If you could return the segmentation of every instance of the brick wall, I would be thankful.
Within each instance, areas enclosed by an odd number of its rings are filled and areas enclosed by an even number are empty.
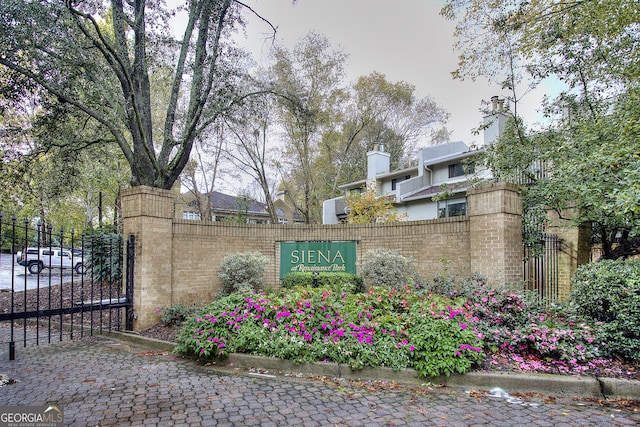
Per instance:
[[[266,285],[279,286],[279,241],[342,240],[357,242],[357,266],[369,250],[381,247],[398,250],[403,256],[415,258],[417,272],[426,280],[446,271],[461,276],[477,272],[497,281],[516,281],[521,279],[522,251],[520,224],[521,203],[515,187],[504,184],[494,184],[469,192],[469,215],[464,217],[383,224],[353,225],[256,225],[180,220],[175,210],[175,192],[146,187],[136,187],[126,190],[122,195],[125,236],[136,235],[135,272],[134,276],[135,288],[136,330],[141,330],[156,323],[160,316],[155,309],[178,303],[206,302],[214,299],[222,285],[217,276],[219,264],[226,255],[235,252],[258,251],[269,258],[265,281]]]

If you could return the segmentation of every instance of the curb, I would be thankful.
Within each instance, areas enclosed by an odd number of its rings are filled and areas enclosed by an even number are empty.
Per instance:
[[[389,368],[366,368],[354,371],[348,365],[333,363],[308,363],[296,364],[287,360],[245,354],[233,353],[212,369],[229,370],[221,367],[225,364],[234,368],[254,368],[281,373],[292,373],[367,381],[379,381],[394,382],[410,385],[439,385],[460,389],[490,390],[497,387],[509,392],[534,392],[547,395],[604,398],[622,398],[640,400],[640,381],[611,378],[597,378],[589,376],[572,376],[532,373],[528,374],[505,372],[471,372],[464,374],[453,374],[448,377],[443,376],[428,378],[420,378],[415,370],[409,369],[394,371]],[[146,337],[133,333],[111,331],[113,332],[103,332],[102,336],[157,350],[171,352],[176,345],[173,343]]]

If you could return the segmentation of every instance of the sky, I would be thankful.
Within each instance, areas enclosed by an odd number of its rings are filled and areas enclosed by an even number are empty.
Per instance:
[[[338,49],[349,55],[346,66],[347,82],[353,82],[360,76],[367,75],[374,71],[384,74],[390,82],[405,81],[415,86],[417,97],[429,96],[451,114],[447,126],[453,141],[461,140],[468,145],[482,141],[482,135],[473,135],[472,130],[480,125],[482,118],[480,111],[482,100],[487,101],[494,95],[503,96],[508,95],[498,87],[482,80],[472,81],[454,80],[450,73],[455,70],[457,63],[457,53],[453,51],[455,23],[444,19],[438,14],[445,1],[434,0],[299,0],[294,4],[289,0],[248,0],[247,4],[277,27],[276,41],[290,49],[310,31],[327,36],[333,48]],[[257,61],[267,63],[271,41],[264,40],[272,34],[270,27],[256,19],[252,19],[247,28],[246,43]],[[540,98],[530,97],[519,104],[519,112],[535,120]]]

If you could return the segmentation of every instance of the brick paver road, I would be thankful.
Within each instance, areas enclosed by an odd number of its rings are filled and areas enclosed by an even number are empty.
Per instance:
[[[215,425],[238,426],[458,426],[629,426],[640,424],[640,413],[605,408],[593,402],[570,399],[548,399],[541,396],[525,397],[520,401],[512,402],[479,392],[425,387],[404,387],[371,383],[360,384],[337,380],[288,376],[273,376],[230,371],[222,372],[168,355],[100,337],[24,348],[18,345],[16,361],[8,361],[8,348],[1,348],[0,375],[16,381],[0,387],[0,405],[57,405],[63,408],[66,425],[73,426],[210,426]]]

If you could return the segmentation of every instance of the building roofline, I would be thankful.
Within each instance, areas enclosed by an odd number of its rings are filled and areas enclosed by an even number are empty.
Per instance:
[[[439,157],[435,158],[429,159],[424,160],[424,165],[433,165],[441,163],[450,162],[448,161],[462,159],[484,152],[484,149],[476,149],[462,152],[458,152]]]
[[[429,199],[441,194],[448,193],[456,194],[461,193],[465,193],[468,189],[470,184],[470,180],[463,180],[456,183],[433,185],[415,191],[408,195],[400,197],[401,202],[411,201],[425,199]]]

